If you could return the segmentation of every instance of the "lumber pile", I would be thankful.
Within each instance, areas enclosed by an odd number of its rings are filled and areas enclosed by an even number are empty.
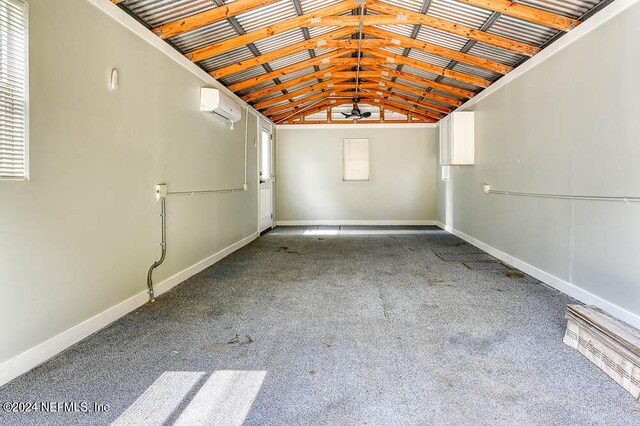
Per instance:
[[[613,317],[595,306],[568,305],[566,315],[568,321],[567,328],[564,338],[564,343],[576,349],[607,374],[640,401],[640,331],[632,326]]]

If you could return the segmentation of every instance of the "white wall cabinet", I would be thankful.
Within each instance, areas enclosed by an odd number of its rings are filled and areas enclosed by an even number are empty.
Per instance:
[[[442,120],[439,125],[440,155],[440,165],[474,165],[474,112],[468,112],[454,112]]]

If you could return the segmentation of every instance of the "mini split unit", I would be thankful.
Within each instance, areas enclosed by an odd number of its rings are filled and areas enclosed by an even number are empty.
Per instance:
[[[242,116],[242,112],[241,105],[237,102],[217,89],[211,88],[201,88],[201,97],[200,110],[211,113],[230,122],[233,129],[233,123],[238,122]]]

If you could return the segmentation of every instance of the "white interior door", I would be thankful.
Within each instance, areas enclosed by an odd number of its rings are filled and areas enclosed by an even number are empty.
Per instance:
[[[273,227],[273,151],[271,129],[268,127],[260,127],[260,167],[259,212],[259,231],[262,232]]]

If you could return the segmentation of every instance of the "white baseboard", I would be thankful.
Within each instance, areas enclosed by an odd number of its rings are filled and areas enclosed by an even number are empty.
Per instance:
[[[587,291],[571,283],[553,275],[499,250],[462,232],[438,221],[436,224],[443,229],[499,259],[537,279],[561,292],[570,296],[585,304],[594,305],[604,310],[615,317],[637,328],[640,328],[640,316]]]
[[[1,364],[0,369],[0,386],[5,384],[28,371],[66,349],[148,302],[148,294],[145,290],[63,332]],[[254,233],[199,262],[154,285],[156,297],[167,291],[222,259],[233,252],[248,244],[257,238],[258,234]]]
[[[417,226],[436,225],[436,220],[285,220],[276,222],[277,226],[315,226],[319,225],[326,226],[338,226],[342,225],[365,226]]]

